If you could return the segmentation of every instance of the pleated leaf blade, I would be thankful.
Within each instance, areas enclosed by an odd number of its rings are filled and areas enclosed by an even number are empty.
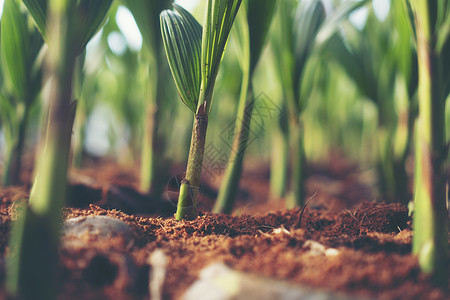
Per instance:
[[[201,54],[202,32],[202,27],[192,15],[180,6],[174,4],[174,10],[165,10],[160,14],[161,30],[164,47],[170,68],[176,85],[182,101],[187,105],[189,109],[195,113],[200,92],[201,80]]]
[[[233,24],[240,7],[242,0],[208,0],[205,16],[205,22],[203,30],[202,49],[202,58],[201,62],[202,74],[202,87],[204,90],[204,97],[198,105],[202,105],[206,101],[206,111],[209,113],[211,106],[212,93],[219,68]]]

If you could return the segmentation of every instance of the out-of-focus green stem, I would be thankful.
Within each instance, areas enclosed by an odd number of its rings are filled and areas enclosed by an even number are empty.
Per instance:
[[[87,117],[86,112],[84,108],[85,104],[84,103],[85,99],[81,99],[78,103],[77,108],[76,119],[74,123],[73,150],[72,162],[72,166],[79,169],[82,165],[83,159],[84,146],[84,142],[86,135],[86,125]]]
[[[306,164],[304,144],[304,131],[302,125],[299,120],[296,122],[292,122],[289,133],[290,133],[291,150],[292,160],[292,164],[291,187],[292,193],[289,198],[287,204],[290,207],[301,207],[304,205],[305,193]]]
[[[192,133],[191,143],[186,172],[185,177],[181,183],[176,216],[177,220],[187,219],[190,220],[194,219],[197,215],[197,204],[199,192],[200,178],[202,170],[203,156],[204,152],[207,128],[208,121],[208,117],[204,109],[200,109],[198,113],[195,115]]]
[[[156,142],[156,129],[158,114],[158,103],[157,99],[159,84],[159,78],[156,70],[155,69],[157,64],[150,64],[153,66],[149,66],[149,84],[147,87],[146,95],[145,114],[143,125],[143,133],[141,161],[140,188],[143,192],[149,193],[152,187],[156,168],[155,152]]]
[[[413,222],[414,231],[413,244],[413,252],[418,256],[421,267],[424,272],[432,274],[436,283],[446,286],[448,275],[448,217],[446,205],[446,192],[445,188],[446,180],[444,170],[444,161],[447,156],[445,141],[445,102],[442,96],[439,75],[439,56],[435,51],[434,24],[431,20],[432,13],[429,9],[438,7],[436,1],[415,0],[415,13],[419,75],[419,115],[416,125],[415,154],[415,187],[414,192],[415,210]]]
[[[248,141],[252,114],[254,104],[251,79],[251,74],[248,69],[243,71],[243,77],[241,87],[240,97],[236,122],[236,128],[229,160],[213,211],[217,213],[231,213],[239,186],[240,177],[242,170],[243,160]]]
[[[55,287],[57,258],[57,249],[60,231],[60,211],[65,202],[67,177],[72,129],[75,113],[75,106],[71,104],[72,98],[72,83],[76,56],[70,45],[68,25],[71,17],[68,2],[54,0],[49,2],[49,51],[47,59],[47,74],[50,79],[49,96],[49,108],[47,128],[39,153],[36,176],[30,196],[29,207],[18,222],[13,225],[13,236],[11,240],[12,256],[7,279],[7,285],[10,293],[24,299],[54,299],[56,295]]]
[[[277,121],[281,124],[276,125],[276,127],[272,133],[272,145],[271,162],[270,185],[270,194],[271,198],[276,199],[281,199],[286,195],[286,191],[288,180],[287,181],[288,176],[289,146],[289,135],[287,118],[283,117]]]
[[[5,162],[3,177],[3,185],[18,185],[20,182],[20,176],[22,161],[22,157],[26,135],[26,131],[28,123],[29,114],[30,108],[29,102],[26,102],[23,112],[19,117],[19,126],[18,133],[17,137],[14,137],[15,140],[8,147]]]
[[[147,93],[146,110],[143,127],[144,128],[142,146],[140,188],[144,193],[151,193],[156,199],[162,195],[163,186],[166,182],[161,174],[157,174],[161,171],[161,159],[163,155],[164,143],[164,139],[158,135],[158,129],[160,125],[162,101],[164,101],[164,78],[166,78],[166,69],[159,63],[151,63],[149,71],[149,84]]]

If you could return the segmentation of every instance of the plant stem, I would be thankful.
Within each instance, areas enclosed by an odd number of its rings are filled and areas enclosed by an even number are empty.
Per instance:
[[[78,103],[77,108],[76,119],[74,123],[73,149],[72,162],[72,166],[76,168],[81,168],[83,160],[84,148],[84,142],[86,135],[86,124],[87,116],[86,111],[84,107],[85,105],[84,103],[85,99],[81,99]]]
[[[149,101],[146,105],[144,121],[144,127],[142,141],[141,169],[140,178],[140,190],[146,193],[150,193],[155,172],[154,142],[155,128],[155,121],[157,106],[153,101]]]
[[[22,157],[25,140],[30,108],[29,102],[32,102],[27,100],[23,112],[19,118],[19,126],[18,133],[17,137],[14,137],[15,140],[12,142],[11,146],[8,146],[7,154],[5,162],[6,162],[4,170],[3,179],[3,185],[18,185],[20,182],[20,176],[22,161]]]
[[[70,141],[73,121],[75,116],[75,106],[70,104],[71,90],[70,85],[63,84],[55,77],[52,82],[51,107],[44,145],[41,147],[40,156],[37,166],[37,173],[29,199],[30,207],[26,209],[20,220],[13,227],[13,232],[11,240],[11,247],[16,249],[13,255],[11,269],[16,271],[8,274],[9,289],[13,294],[23,293],[22,297],[29,299],[37,298],[46,299],[54,298],[55,269],[57,262],[57,248],[60,231],[60,211],[65,202],[66,195],[67,173],[70,149]]]
[[[279,122],[282,124],[277,125],[272,134],[272,143],[271,162],[270,185],[270,197],[276,199],[280,199],[284,197],[286,193],[288,173],[289,142],[289,135],[287,122],[287,118],[280,118]]]
[[[291,207],[295,207],[296,206],[301,207],[304,205],[305,195],[305,183],[304,183],[306,176],[306,162],[304,146],[304,131],[301,123],[299,121],[295,122],[291,122],[290,133],[291,150],[292,160],[292,164],[291,187],[292,193],[287,205]]]
[[[75,56],[70,45],[68,24],[70,20],[70,15],[67,2],[61,2],[54,0],[50,5],[50,33],[49,54],[47,58],[47,71],[50,78],[48,121],[45,136],[41,141],[36,175],[30,195],[29,206],[14,225],[12,230],[14,234],[11,238],[11,263],[8,275],[8,283],[9,291],[14,295],[27,299],[54,299],[56,295],[55,289],[57,258],[57,249],[60,231],[60,211],[65,203],[67,179],[72,128],[75,115],[75,105],[71,105],[72,97],[72,83],[75,64]]]
[[[231,213],[239,186],[239,182],[242,170],[243,160],[247,146],[249,136],[252,113],[254,105],[251,78],[250,72],[244,70],[243,78],[236,122],[236,128],[229,160],[213,211],[217,213]]]
[[[187,219],[190,220],[194,219],[197,215],[197,205],[202,167],[208,121],[208,117],[204,109],[199,109],[197,114],[195,114],[194,122],[192,132],[191,144],[189,154],[187,168],[185,177],[181,183],[176,215],[177,220]]]
[[[432,274],[436,283],[446,286],[448,273],[448,243],[447,239],[448,231],[448,218],[446,204],[446,200],[444,163],[447,153],[445,142],[445,101],[440,93],[439,64],[439,56],[433,51],[434,47],[433,37],[428,13],[429,5],[426,1],[417,1],[416,21],[419,76],[419,115],[416,125],[415,156],[415,188],[414,192],[415,210],[413,222],[414,227],[413,252],[418,256],[421,267],[424,272]]]

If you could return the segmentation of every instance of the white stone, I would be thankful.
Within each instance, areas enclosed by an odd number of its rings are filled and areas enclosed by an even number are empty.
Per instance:
[[[273,299],[292,300],[300,299],[315,300],[351,300],[356,298],[335,293],[314,290],[282,281],[270,279],[233,270],[222,263],[215,263],[208,266],[201,271],[198,280],[194,282],[182,297],[183,300],[200,300],[204,299],[213,300],[226,300],[230,299],[237,300],[269,300]]]

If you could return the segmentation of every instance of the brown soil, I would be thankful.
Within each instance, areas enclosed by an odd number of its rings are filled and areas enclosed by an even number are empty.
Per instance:
[[[373,202],[371,189],[361,181],[357,169],[347,163],[322,168],[315,168],[308,182],[308,193],[312,198],[301,218],[299,209],[284,209],[283,201],[267,202],[268,186],[268,170],[258,167],[244,171],[241,190],[235,212],[232,216],[209,213],[214,201],[218,182],[209,182],[206,177],[200,204],[201,213],[196,220],[179,222],[170,217],[174,210],[173,204],[168,201],[161,202],[138,192],[136,188],[136,170],[124,169],[113,164],[103,164],[72,172],[70,206],[64,210],[64,218],[86,215],[107,215],[117,217],[131,226],[134,232],[133,245],[119,237],[101,241],[89,240],[89,247],[79,248],[63,247],[60,251],[59,284],[59,299],[148,299],[149,257],[155,249],[162,249],[168,260],[167,273],[163,289],[163,299],[178,299],[197,278],[200,270],[213,262],[223,262],[234,269],[328,291],[336,291],[361,297],[385,299],[450,299],[447,292],[432,285],[428,277],[420,272],[416,258],[411,255],[411,223],[406,206]],[[28,186],[0,188],[0,280],[4,282],[4,269],[8,235],[15,201],[28,198]],[[340,252],[337,256],[311,255],[305,244],[309,239],[336,249]],[[0,297],[6,293],[2,288]]]

